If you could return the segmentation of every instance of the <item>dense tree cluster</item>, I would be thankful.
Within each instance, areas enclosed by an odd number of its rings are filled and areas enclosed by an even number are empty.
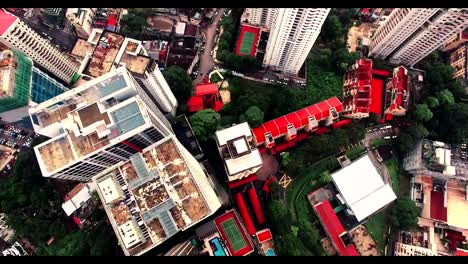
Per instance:
[[[193,131],[199,141],[203,142],[208,141],[214,134],[218,128],[220,119],[220,115],[211,109],[206,109],[196,113],[189,118]]]
[[[138,39],[142,39],[144,30],[148,25],[146,18],[154,14],[154,11],[150,8],[128,8],[128,14],[122,16],[122,26],[120,32],[128,37]]]
[[[391,218],[391,222],[394,227],[400,230],[415,230],[418,226],[418,218],[420,211],[418,207],[416,206],[415,202],[408,197],[402,197],[398,198],[393,208]]]
[[[162,73],[165,79],[175,96],[180,106],[181,105],[185,105],[188,99],[193,93],[193,86],[192,81],[186,71],[182,68],[178,66],[172,66],[162,71]]]
[[[218,60],[224,62],[224,66],[228,68],[237,72],[246,73],[254,73],[258,71],[261,67],[261,62],[254,57],[247,55],[242,56],[236,55],[233,51],[234,42],[237,34],[235,31],[235,21],[239,21],[240,14],[233,12],[229,15],[224,17],[220,22],[223,29],[223,33],[221,35],[219,39],[217,52],[216,57]]]

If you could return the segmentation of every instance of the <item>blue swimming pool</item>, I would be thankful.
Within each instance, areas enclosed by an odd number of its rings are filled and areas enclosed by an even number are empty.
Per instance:
[[[269,248],[268,250],[267,248],[265,255],[268,256],[276,256],[273,249]]]
[[[211,240],[210,239],[210,244],[213,251],[214,256],[226,256],[226,255],[219,240],[219,238],[215,238]]]

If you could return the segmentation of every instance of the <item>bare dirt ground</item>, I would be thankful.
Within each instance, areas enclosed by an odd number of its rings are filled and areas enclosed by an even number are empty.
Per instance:
[[[351,236],[356,247],[361,256],[379,256],[381,255],[377,248],[377,247],[374,241],[370,235],[367,231],[364,226],[363,227],[362,225],[357,228],[351,232]]]

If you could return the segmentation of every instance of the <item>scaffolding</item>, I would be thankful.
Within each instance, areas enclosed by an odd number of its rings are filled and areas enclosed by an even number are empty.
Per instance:
[[[17,51],[13,51],[14,54],[17,60],[17,65],[15,71],[15,75],[14,88],[13,86],[14,91],[12,96],[0,99],[0,112],[4,112],[19,108],[28,105],[30,96],[31,88],[31,80],[33,64],[31,59],[27,57],[23,54]]]

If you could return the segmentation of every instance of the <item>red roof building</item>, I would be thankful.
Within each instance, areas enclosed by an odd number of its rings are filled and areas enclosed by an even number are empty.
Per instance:
[[[222,108],[223,104],[219,97],[218,88],[216,84],[211,84],[209,83],[197,85],[195,88],[195,95],[189,98],[187,103],[189,112],[196,112],[201,110],[210,108],[217,112]]]
[[[188,110],[188,112],[197,112],[202,110],[206,108],[204,108],[203,98],[198,96],[191,96],[187,102]]]
[[[236,188],[240,186],[242,186],[253,181],[257,179],[257,178],[256,174],[253,174],[245,178],[239,180],[228,182],[228,187],[231,189]]]
[[[299,110],[267,122],[258,127],[252,129],[254,136],[254,140],[257,146],[265,144],[266,148],[272,148],[275,144],[275,140],[285,136],[288,141],[294,139],[297,135],[297,131],[304,129],[309,133],[318,129],[320,121],[324,120],[328,123],[334,122],[338,117],[343,108],[341,103],[336,96],[331,98],[326,100]]]
[[[354,245],[352,244],[345,245],[342,239],[342,236],[347,233],[334,211],[329,201],[326,200],[322,202],[315,205],[314,209],[319,217],[322,224],[326,232],[331,239],[333,244],[340,256],[359,256],[359,255]]]
[[[10,27],[17,19],[17,17],[9,13],[8,13],[2,9],[0,9],[0,36],[2,36]]]
[[[235,196],[236,203],[239,210],[244,223],[248,234],[250,235],[254,235],[256,232],[256,230],[254,226],[251,218],[249,214],[243,198],[241,193],[237,193],[233,196]]]
[[[456,253],[455,251],[455,256],[468,256],[468,250],[457,248]]]
[[[256,233],[256,236],[259,243],[262,243],[271,239],[272,239],[272,235],[270,229],[265,229]]]
[[[401,66],[394,69],[393,75],[392,79],[387,82],[386,92],[385,99],[385,114],[387,115],[391,115],[392,117],[386,116],[387,120],[390,119],[394,116],[401,116],[405,115],[408,108],[409,102],[409,82],[408,71],[405,67]]]
[[[252,188],[249,188],[248,193],[254,211],[258,224],[262,224],[265,223],[265,219],[262,208],[258,199],[258,197],[256,191],[254,187],[250,187]]]
[[[447,208],[444,204],[444,200],[445,192],[443,191],[433,191],[435,190],[431,191],[430,199],[431,203],[430,212],[430,217],[433,219],[439,220],[440,221],[447,222]]]

